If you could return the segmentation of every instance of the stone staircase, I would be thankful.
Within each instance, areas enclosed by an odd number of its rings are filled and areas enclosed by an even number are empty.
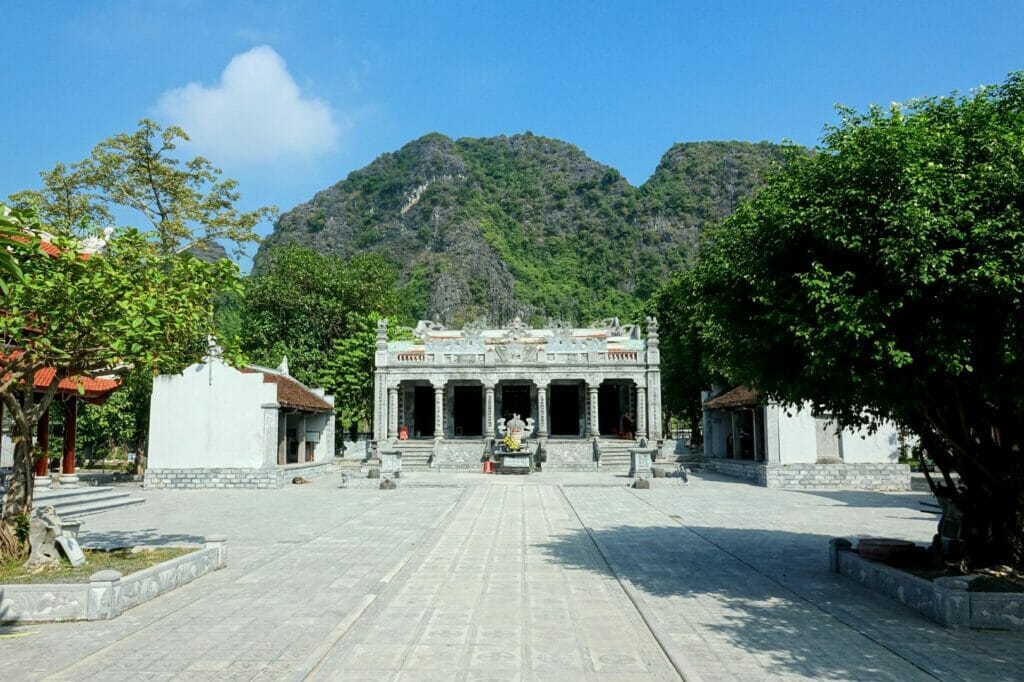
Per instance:
[[[52,506],[61,518],[78,518],[111,510],[125,508],[144,503],[146,499],[131,497],[129,493],[112,487],[92,486],[67,486],[51,488],[36,488],[33,497],[33,508]]]
[[[397,442],[396,449],[402,453],[402,471],[427,471],[431,469],[430,464],[430,458],[432,457],[434,445],[433,440],[406,440]]]
[[[630,440],[602,439],[598,441],[598,445],[600,456],[600,461],[602,469],[623,469],[628,470],[631,464],[630,449],[638,447],[636,441]]]

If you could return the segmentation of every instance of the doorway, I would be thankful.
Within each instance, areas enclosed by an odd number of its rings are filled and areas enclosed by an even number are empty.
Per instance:
[[[432,438],[434,434],[435,411],[434,390],[432,386],[415,386],[414,391],[413,420],[413,437]]]
[[[524,422],[531,416],[531,401],[530,392],[531,386],[527,384],[514,384],[510,385],[502,385],[501,404],[502,416],[507,420],[511,419],[517,413]]]
[[[483,419],[482,386],[453,386],[453,422],[454,430],[452,434],[456,437],[463,436],[467,437],[474,436],[479,437],[483,435],[482,425]]]
[[[550,424],[550,432],[552,436],[580,436],[579,406],[580,400],[580,392],[579,385],[569,385],[551,384],[549,402],[551,419]]]

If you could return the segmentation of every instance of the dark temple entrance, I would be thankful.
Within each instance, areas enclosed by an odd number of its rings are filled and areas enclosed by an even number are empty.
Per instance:
[[[618,436],[621,430],[620,395],[620,386],[613,384],[604,383],[600,385],[598,396],[598,422],[600,435]]]
[[[415,386],[414,391],[413,420],[413,437],[433,437],[435,416],[434,389],[430,386]]]
[[[565,385],[551,384],[549,402],[550,408],[550,432],[552,436],[580,436],[579,413],[579,402],[580,394],[578,385]]]
[[[530,392],[530,385],[512,384],[512,385],[502,385],[501,404],[502,417],[506,419],[511,419],[514,414],[518,414],[523,421],[532,416]]]
[[[462,436],[482,436],[483,432],[482,427],[483,417],[482,386],[454,386],[453,391],[453,435],[457,437]]]

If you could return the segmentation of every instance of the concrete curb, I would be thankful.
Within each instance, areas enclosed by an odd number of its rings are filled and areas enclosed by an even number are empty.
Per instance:
[[[126,576],[116,571],[106,570],[93,574],[88,583],[0,585],[0,624],[86,620],[105,620],[117,617],[125,611],[208,573],[226,566],[227,560],[226,539],[219,537],[210,537],[195,551]]]

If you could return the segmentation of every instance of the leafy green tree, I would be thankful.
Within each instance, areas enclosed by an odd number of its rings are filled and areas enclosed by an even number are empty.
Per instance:
[[[8,292],[8,280],[22,281],[22,273],[18,261],[18,253],[28,251],[34,246],[34,236],[25,232],[22,226],[24,220],[30,219],[30,215],[22,209],[12,209],[4,204],[0,204],[0,290],[5,296]]]
[[[374,254],[358,256],[349,260],[320,254],[308,248],[293,245],[278,248],[269,253],[265,267],[247,280],[242,302],[241,323],[242,347],[254,360],[274,366],[286,355],[291,373],[306,384],[322,387],[333,395],[341,425],[368,420],[372,403],[373,359],[377,318],[395,315],[399,308],[396,285],[397,273],[382,255]]]
[[[696,272],[692,266],[679,272],[658,291],[648,306],[648,314],[655,315],[659,322],[659,333],[662,351],[661,360],[663,409],[666,419],[677,417],[688,423],[693,434],[699,436],[702,425],[701,391],[710,385],[725,380],[708,365],[708,355],[702,335],[702,325],[698,313],[696,293]]]
[[[142,371],[132,371],[124,376],[122,386],[101,405],[85,405],[81,408],[78,421],[78,440],[84,450],[105,455],[122,446],[132,449],[138,454],[144,453],[148,441],[149,408],[153,382],[151,373]]]
[[[143,119],[134,133],[119,133],[95,146],[89,158],[67,166],[61,162],[50,171],[42,173],[43,189],[19,192],[10,197],[17,206],[36,206],[44,223],[64,233],[93,224],[106,225],[112,223],[112,209],[119,206],[133,209],[147,221],[158,237],[161,250],[168,254],[206,246],[216,240],[228,240],[238,246],[259,240],[253,229],[260,222],[273,216],[277,209],[266,207],[240,213],[234,206],[240,197],[235,180],[221,178],[221,171],[199,155],[183,163],[172,155],[178,142],[190,140],[181,128],[174,126],[164,129],[151,120]]]
[[[970,565],[1024,564],[1024,163],[1024,74],[1016,73],[1000,86],[982,88],[968,96],[931,98],[860,113],[841,108],[841,123],[826,132],[822,151],[813,158],[797,158],[709,237],[696,273],[698,312],[714,367],[789,404],[810,401],[848,425],[890,418],[914,431],[943,478],[933,482],[938,494],[950,498],[963,515],[962,532]]]
[[[237,267],[225,260],[209,265],[187,254],[166,255],[149,235],[123,229],[112,236],[103,252],[84,258],[75,238],[55,238],[59,251],[55,256],[37,252],[22,261],[23,279],[10,285],[0,317],[0,347],[5,349],[0,380],[0,398],[14,422],[14,472],[5,499],[1,528],[9,539],[16,519],[31,508],[33,439],[38,419],[51,403],[61,380],[79,376],[124,374],[131,370],[150,373],[179,371],[203,352],[205,336],[213,331],[210,310],[212,292],[237,286]],[[30,387],[38,370],[52,367],[57,373],[49,388],[38,397]],[[31,218],[19,222],[22,229],[39,229],[39,224]]]

